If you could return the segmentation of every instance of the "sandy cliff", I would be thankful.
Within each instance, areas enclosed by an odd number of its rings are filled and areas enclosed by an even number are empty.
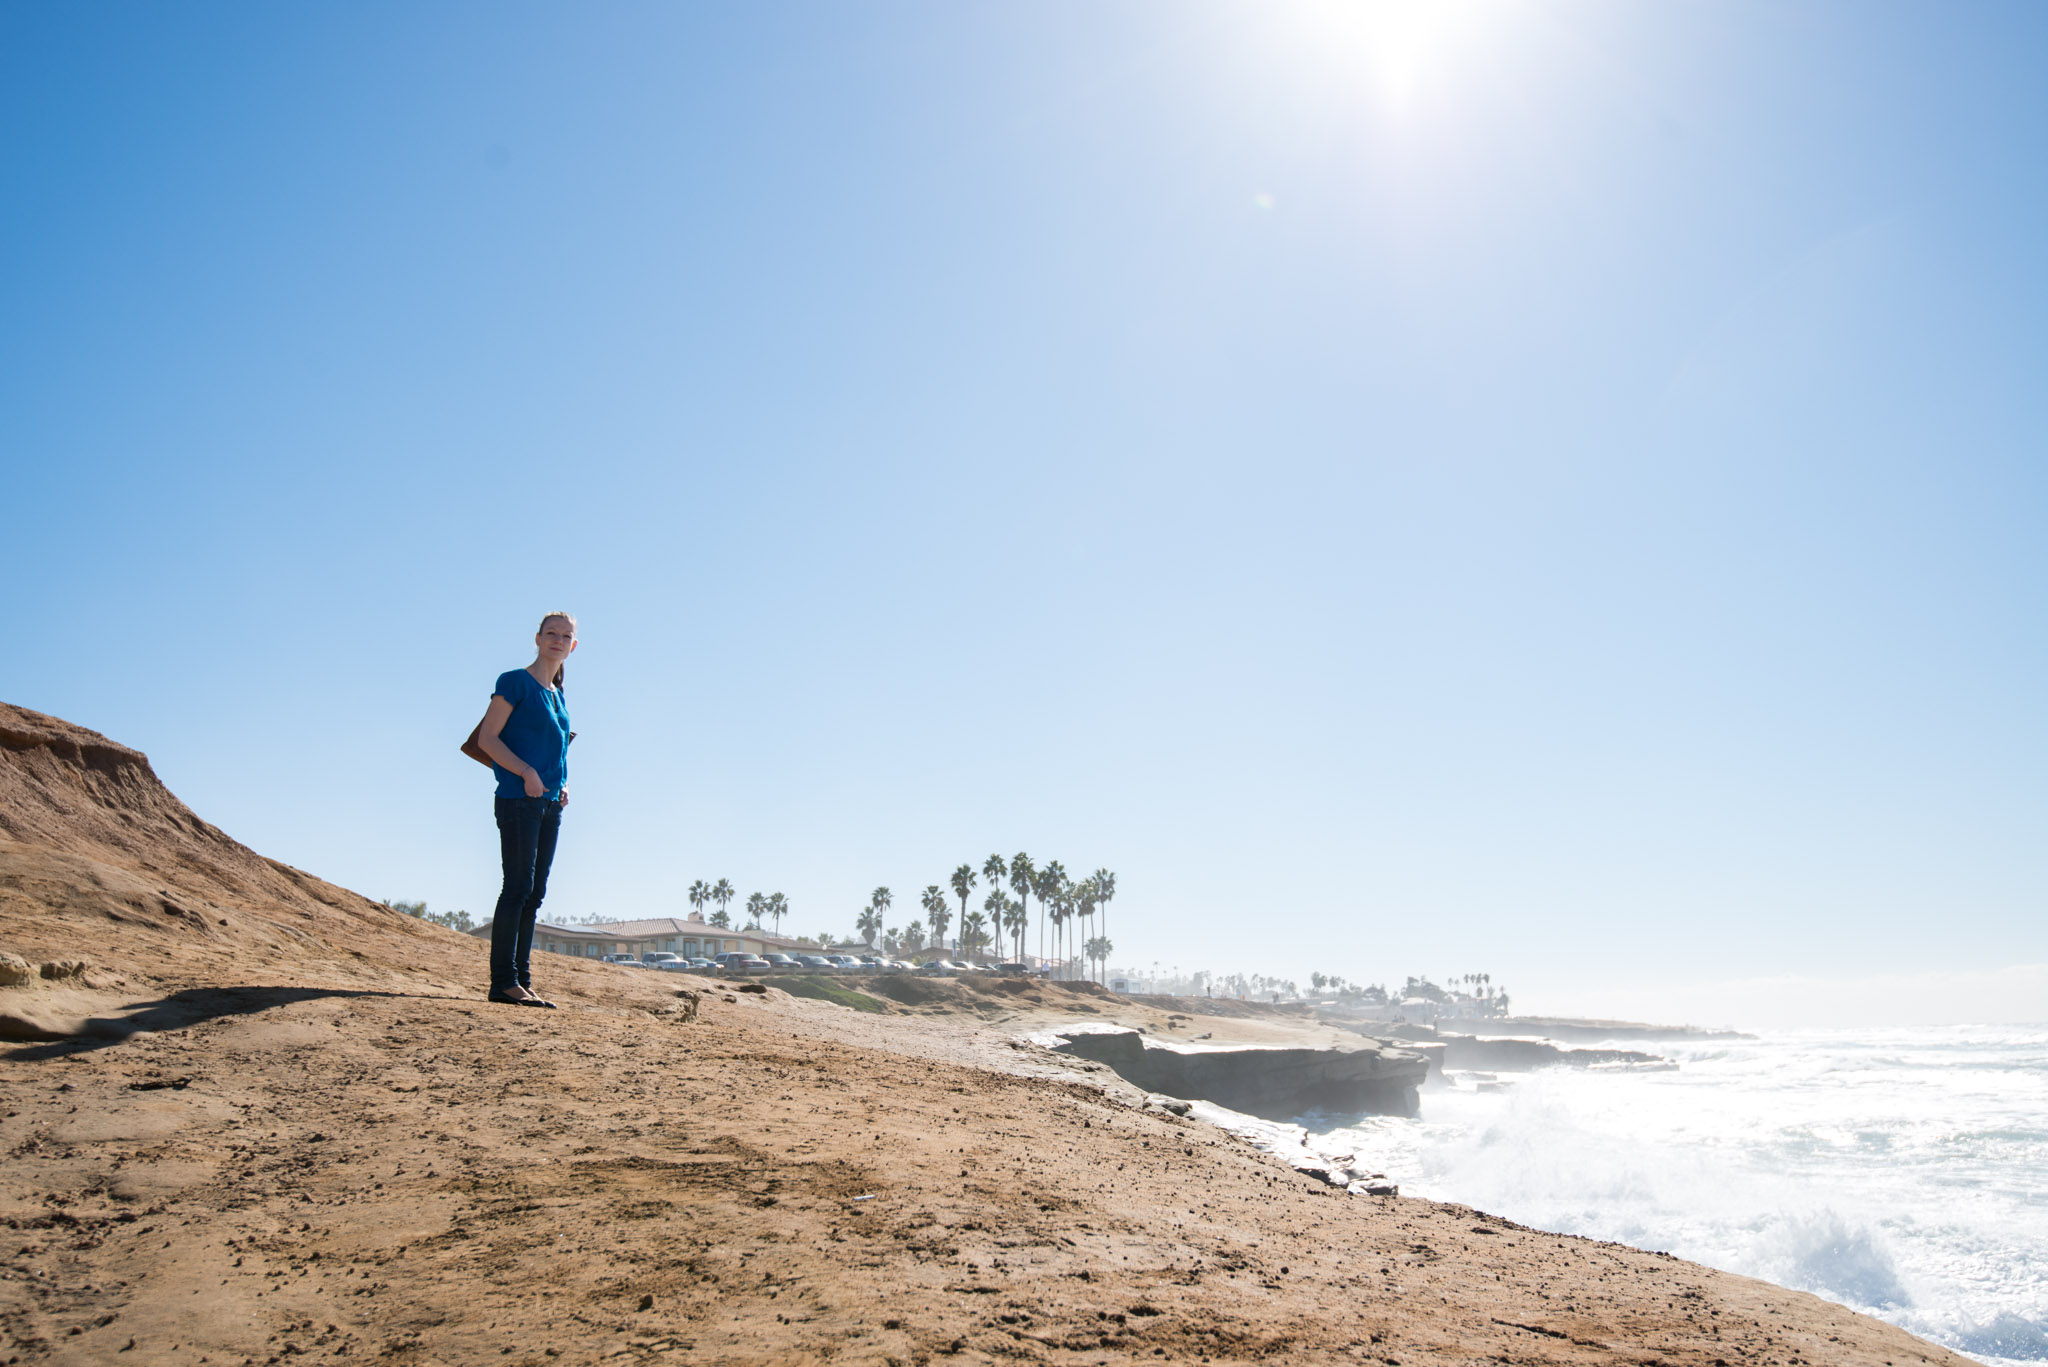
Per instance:
[[[52,718],[0,706],[0,948],[36,964],[90,958],[95,966],[0,988],[14,1043],[0,1047],[0,1361],[29,1364],[764,1362],[1465,1361],[1650,1364],[1960,1362],[1898,1330],[1795,1293],[1632,1249],[1537,1233],[1461,1207],[1337,1194],[1201,1124],[1153,1109],[1100,1066],[1019,1043],[1019,1024],[1117,1014],[1103,999],[1040,990],[1034,1002],[937,994],[872,1012],[549,957],[540,985],[564,1004],[553,1013],[483,1003],[483,946],[259,857],[182,807],[134,751]],[[1230,1023],[1154,1016],[1147,1028],[1212,1034]]]

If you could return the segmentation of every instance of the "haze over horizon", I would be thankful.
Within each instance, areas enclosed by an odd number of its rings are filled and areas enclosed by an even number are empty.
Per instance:
[[[693,878],[789,896],[791,933],[848,932],[870,888],[889,884],[905,918],[922,887],[994,852],[1116,870],[1112,964],[1386,981],[1484,970],[1528,1009],[1749,1024],[2048,1020],[2048,447],[2047,13],[2034,6],[1297,3],[968,6],[904,2],[859,7],[17,6],[0,11],[0,449],[16,533],[6,698],[134,744],[193,809],[257,850],[366,893],[488,915],[499,873],[485,779],[455,748],[548,609],[578,612],[572,802],[545,917],[682,915]]]

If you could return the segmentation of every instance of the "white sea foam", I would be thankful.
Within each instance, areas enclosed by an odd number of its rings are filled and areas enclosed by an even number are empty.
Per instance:
[[[1989,1363],[2048,1362],[2048,1029],[1947,1027],[1878,1031],[1810,1031],[1751,1041],[1633,1044],[1678,1059],[1678,1071],[1503,1073],[1504,1091],[1425,1091],[1422,1119],[1303,1116],[1312,1148],[1354,1152],[1412,1194],[1462,1202],[1538,1227],[1626,1242],[1817,1293],[1888,1320]]]

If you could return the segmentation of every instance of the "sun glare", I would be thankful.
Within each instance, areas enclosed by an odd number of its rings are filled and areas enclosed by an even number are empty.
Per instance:
[[[1362,82],[1390,115],[1402,116],[1442,87],[1452,74],[1462,53],[1485,28],[1488,17],[1505,15],[1509,5],[1482,6],[1465,0],[1303,0],[1291,10],[1298,16],[1299,37],[1345,69],[1347,75]]]

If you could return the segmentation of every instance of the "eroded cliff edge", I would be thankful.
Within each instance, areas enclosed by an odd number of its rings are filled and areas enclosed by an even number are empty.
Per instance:
[[[1265,1119],[1289,1119],[1311,1109],[1411,1116],[1419,1113],[1419,1090],[1429,1071],[1424,1054],[1373,1041],[1346,1048],[1208,1048],[1177,1042],[1155,1042],[1136,1031],[1096,1029],[1059,1032],[1056,1050],[1104,1064],[1134,1086],[1186,1100],[1202,1100]]]

